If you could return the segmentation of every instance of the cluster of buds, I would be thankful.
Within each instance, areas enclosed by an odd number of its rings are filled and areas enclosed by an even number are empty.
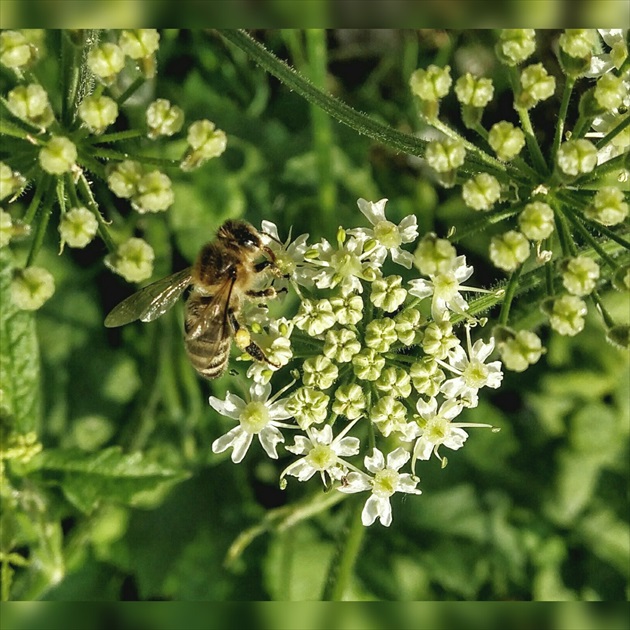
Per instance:
[[[145,123],[137,128],[121,129],[120,114],[127,102],[144,83],[156,76],[160,34],[155,28],[102,32],[78,31],[61,32],[58,44],[61,48],[60,63],[77,63],[75,68],[59,68],[59,76],[78,76],[78,84],[59,82],[69,93],[49,94],[48,82],[41,80],[39,63],[46,55],[47,32],[31,30],[6,30],[0,33],[0,63],[12,72],[8,73],[10,88],[4,96],[9,115],[3,123],[3,132],[15,146],[10,148],[5,163],[0,163],[0,195],[3,205],[0,216],[0,246],[9,246],[12,240],[37,232],[39,220],[47,222],[57,205],[60,247],[85,248],[98,234],[109,250],[104,263],[131,283],[145,280],[153,274],[153,249],[141,238],[117,239],[109,231],[110,222],[92,190],[91,180],[95,177],[104,178],[115,197],[129,201],[137,214],[164,212],[175,202],[171,179],[163,170],[169,168],[189,171],[222,154],[226,147],[226,134],[208,120],[193,121],[186,130],[188,142],[179,159],[147,156],[156,140],[178,136],[184,126],[184,112],[163,97],[147,103]],[[33,265],[43,238],[35,238],[28,257],[29,268],[16,272],[14,300],[21,308],[38,309],[54,292],[54,284],[48,273]],[[13,203],[27,189],[32,190],[34,201],[24,215]],[[143,142],[148,150],[136,155],[118,142],[132,139]],[[119,232],[129,235],[134,226],[127,226]],[[51,177],[58,182],[51,187]]]
[[[211,445],[215,454],[230,450],[233,462],[242,462],[256,436],[266,455],[278,459],[280,446],[293,458],[280,475],[282,488],[291,476],[302,482],[318,476],[324,485],[345,493],[368,493],[361,521],[367,526],[377,519],[386,527],[392,522],[391,496],[397,492],[419,494],[416,462],[434,457],[447,464],[441,448],[460,449],[468,437],[468,428],[481,425],[456,420],[478,404],[480,389],[500,387],[503,375],[500,361],[488,361],[495,347],[494,338],[471,340],[471,329],[486,322],[475,318],[463,294],[482,290],[464,284],[474,272],[450,242],[431,233],[419,240],[414,253],[401,247],[418,241],[416,217],[410,214],[397,224],[385,218],[386,198],[374,203],[359,199],[358,206],[372,226],[338,230],[336,244],[323,239],[310,246],[306,234],[280,247],[276,225],[265,221],[262,226],[280,269],[288,276],[301,301],[293,318],[267,322],[259,313],[253,335],[274,365],[253,362],[247,373],[251,383],[246,400],[229,392],[223,401],[212,395],[209,402],[214,409],[237,423]],[[291,382],[272,395],[273,383],[285,372],[291,373]],[[421,276],[405,280],[413,267]],[[384,273],[398,264],[401,273]],[[530,363],[532,355],[528,349],[523,360]]]
[[[621,225],[628,218],[627,182],[630,176],[626,157],[630,142],[630,127],[627,123],[630,104],[630,65],[626,32],[619,30],[568,29],[557,38],[557,54],[565,79],[559,82],[542,63],[531,60],[536,54],[536,32],[531,29],[507,29],[500,33],[494,50],[509,76],[513,92],[513,104],[521,125],[504,119],[485,126],[481,121],[495,91],[491,78],[465,74],[453,81],[450,67],[431,66],[414,71],[408,84],[417,98],[419,115],[442,136],[429,142],[424,157],[438,183],[449,188],[460,183],[465,206],[482,214],[475,227],[517,220],[502,233],[491,237],[488,257],[497,268],[511,275],[519,275],[524,264],[529,271],[543,265],[551,265],[556,282],[547,282],[547,297],[540,302],[552,329],[563,335],[575,335],[583,329],[587,307],[584,298],[591,295],[599,313],[604,311],[596,291],[604,280],[624,276],[630,246],[625,238],[615,235],[622,255],[608,256],[601,246],[600,235],[612,236],[608,228]],[[564,86],[557,127],[550,136],[534,131],[529,110],[550,103],[560,84]],[[473,133],[464,135],[438,119],[439,103],[449,94],[452,83],[461,108],[463,126]],[[571,93],[579,80],[582,88],[578,118],[572,130],[564,130]],[[523,335],[517,343],[517,333],[507,330],[503,349],[530,345]],[[609,336],[616,326],[606,314],[604,320]],[[506,365],[527,365],[504,358]],[[630,287],[619,281],[615,286],[627,291]],[[600,265],[608,266],[608,273],[600,273]],[[479,142],[470,141],[471,134],[477,134]],[[548,141],[548,149],[538,142]]]

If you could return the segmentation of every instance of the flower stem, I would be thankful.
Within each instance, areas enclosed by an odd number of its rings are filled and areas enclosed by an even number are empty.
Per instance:
[[[630,113],[622,119],[622,121],[618,124],[603,137],[596,142],[595,145],[598,150],[605,146],[620,133],[630,124]]]
[[[322,601],[342,601],[344,593],[347,589],[361,546],[365,530],[361,520],[362,504],[355,496],[347,501],[348,517],[345,529],[341,536],[335,554],[332,559],[322,597]]]
[[[519,279],[522,269],[522,264],[511,274],[505,292],[505,296],[502,305],[499,318],[499,324],[505,326],[507,325],[511,304],[519,284]]]
[[[117,246],[113,239],[110,235],[107,226],[108,225],[104,218],[101,214],[97,204],[93,196],[92,191],[83,173],[78,179],[79,191],[90,209],[95,215],[99,224],[98,229],[99,233],[109,252],[114,252],[117,250]]]
[[[255,40],[242,30],[219,30],[220,34],[226,39],[243,50],[264,69],[276,77],[290,89],[306,99],[310,103],[318,106],[338,121],[371,138],[398,151],[420,156],[424,155],[426,142],[409,134],[402,133],[391,127],[383,124],[360,112],[319,89],[294,69],[271,53],[261,44]]]
[[[562,99],[558,117],[557,125],[553,143],[552,151],[551,155],[552,159],[552,163],[555,163],[556,156],[564,134],[564,127],[569,104],[575,81],[572,77],[567,77],[564,87]]]
[[[26,267],[32,265],[43,244],[46,230],[52,211],[52,207],[56,197],[53,193],[52,179],[47,182],[46,190],[43,196],[44,201],[40,208],[37,219],[38,220],[32,244],[27,258]]]

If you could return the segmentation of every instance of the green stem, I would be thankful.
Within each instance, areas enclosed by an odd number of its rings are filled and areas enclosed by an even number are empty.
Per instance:
[[[597,291],[593,291],[589,297],[595,304],[602,317],[603,320],[607,328],[612,328],[615,324],[614,320],[608,311],[605,307]]]
[[[135,79],[129,86],[116,100],[119,106],[124,104],[135,92],[145,81],[144,77],[140,76]]]
[[[276,77],[290,89],[306,99],[310,103],[316,105],[340,122],[354,129],[359,133],[401,152],[422,156],[425,150],[426,142],[408,134],[402,133],[369,117],[319,89],[311,82],[270,52],[261,44],[255,40],[242,30],[218,30],[224,38],[243,50],[264,69]]]
[[[552,148],[552,164],[555,164],[556,156],[564,134],[564,126],[566,121],[566,117],[571,96],[575,82],[575,79],[571,77],[567,77],[564,87],[562,100],[558,116],[557,125]]]
[[[330,565],[327,579],[322,597],[322,601],[342,601],[353,571],[355,563],[359,553],[365,530],[361,520],[362,504],[358,497],[348,500],[348,518],[345,530],[340,537],[339,544]]]
[[[114,142],[123,140],[134,139],[139,137],[143,137],[146,135],[141,129],[130,129],[125,131],[113,132],[97,136],[92,136],[86,140],[86,143],[93,144],[101,144]]]
[[[97,204],[93,196],[92,191],[86,179],[84,174],[81,174],[78,181],[79,188],[79,192],[82,196],[84,200],[95,215],[99,224],[98,231],[109,252],[115,252],[117,249],[117,245],[109,233],[108,228],[108,224],[100,212]]]
[[[26,211],[24,217],[24,222],[30,225],[33,221],[36,215],[44,193],[48,191],[52,177],[51,175],[44,173],[40,180],[35,185],[35,192],[27,210]]]
[[[38,220],[33,240],[25,266],[27,267],[32,265],[43,244],[46,230],[52,211],[53,204],[55,200],[55,196],[52,190],[52,180],[49,180],[44,196],[44,201],[40,208],[37,216]]]
[[[561,246],[562,251],[564,256],[575,256],[576,252],[576,247],[567,224],[567,219],[562,209],[558,204],[554,204],[556,213],[556,222],[558,230],[557,231]]]
[[[133,156],[120,151],[99,147],[94,149],[93,154],[94,156],[105,159],[112,159],[120,161],[128,160],[133,158],[134,160],[144,164],[157,166],[163,168],[179,167],[180,161],[176,160],[139,155],[134,154]]]
[[[316,154],[319,179],[318,193],[319,201],[319,209],[326,225],[333,221],[337,198],[337,193],[332,174],[332,157],[333,137],[331,121],[327,113],[315,105],[311,103],[310,109],[313,132],[314,147]],[[307,29],[306,34],[306,44],[309,63],[310,77],[316,87],[322,90],[325,88],[327,76],[327,60],[326,31],[321,29]]]
[[[62,96],[61,105],[61,121],[65,129],[71,128],[72,116],[76,106],[76,98],[78,90],[80,70],[79,59],[79,51],[71,42],[68,34],[64,31],[60,32],[61,40],[61,64],[62,68],[61,77],[61,92]]]
[[[505,326],[507,325],[510,310],[512,302],[519,284],[519,278],[522,271],[522,264],[510,276],[505,292],[504,300],[501,309],[499,319],[499,324]]]

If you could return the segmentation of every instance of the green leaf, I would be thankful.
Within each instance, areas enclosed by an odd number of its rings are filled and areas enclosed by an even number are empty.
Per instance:
[[[35,318],[32,312],[23,311],[14,306],[10,297],[10,288],[13,276],[13,264],[11,251],[7,247],[0,249],[0,379],[2,394],[2,414],[6,410],[13,423],[13,428],[17,433],[24,434],[38,429],[41,415],[40,381],[39,348],[35,325]]]
[[[137,507],[150,507],[159,502],[173,485],[189,477],[186,471],[167,468],[154,461],[148,461],[141,452],[130,454],[123,453],[119,447],[112,447],[95,454],[86,454],[77,450],[47,450],[32,460],[27,467],[28,472],[40,472],[45,480],[59,483],[67,499],[80,510],[86,513],[92,512],[100,503],[111,501]]]

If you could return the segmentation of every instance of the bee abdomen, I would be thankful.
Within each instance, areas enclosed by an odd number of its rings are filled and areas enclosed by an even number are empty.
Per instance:
[[[231,337],[217,342],[216,338],[203,335],[193,339],[186,339],[186,349],[191,363],[196,371],[202,376],[209,379],[213,379],[219,377],[224,371],[228,363],[231,344]]]

